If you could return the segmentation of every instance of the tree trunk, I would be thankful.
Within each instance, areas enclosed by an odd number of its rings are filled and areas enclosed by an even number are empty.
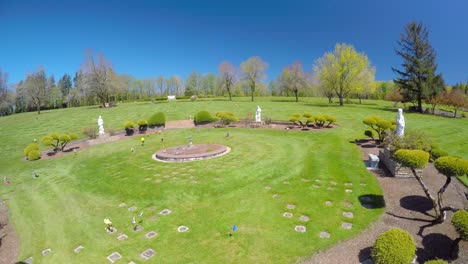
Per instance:
[[[296,100],[297,103],[298,101],[298,91],[294,91]]]
[[[339,97],[339,102],[340,106],[343,106],[343,97],[341,94]]]
[[[422,106],[422,100],[421,96],[418,96],[418,106],[417,110],[419,113],[423,113]]]
[[[457,110],[457,108],[455,108],[454,114],[453,118],[456,118]]]
[[[359,97],[359,104],[362,104],[361,97],[359,95],[358,99]]]
[[[436,217],[434,218],[439,219],[439,213],[437,209],[437,206],[435,198],[433,197],[429,191],[429,190],[422,179],[422,177],[417,174],[415,170],[416,169],[411,169],[412,172],[415,177],[421,186],[426,195],[426,197],[430,199],[432,203],[436,216]]]
[[[333,103],[332,97],[329,96],[328,99],[328,103],[331,104]]]
[[[451,181],[451,177],[447,177],[446,181],[442,188],[439,190],[438,195],[438,203],[440,215],[438,220],[440,221],[438,222],[444,222],[444,221],[446,218],[446,211],[451,209],[450,207],[446,208],[443,207],[443,194],[450,183]]]

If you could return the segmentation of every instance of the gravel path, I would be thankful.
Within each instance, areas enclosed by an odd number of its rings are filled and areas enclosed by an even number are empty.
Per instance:
[[[451,243],[458,235],[450,222],[453,213],[449,212],[447,219],[443,224],[434,225],[430,222],[434,213],[431,207],[431,203],[414,177],[410,178],[398,178],[390,177],[386,171],[379,170],[373,172],[377,178],[383,190],[386,206],[384,214],[366,230],[354,238],[341,242],[327,250],[316,254],[302,263],[324,264],[361,263],[369,259],[372,245],[379,234],[393,227],[398,227],[406,230],[411,233],[417,245],[417,263],[423,263],[428,260],[438,258],[448,260]],[[458,181],[453,180],[443,197],[447,205],[451,205],[457,208],[468,208],[468,203],[463,192],[467,192],[467,188]],[[439,174],[431,163],[423,171],[425,181],[432,193],[436,194],[438,190],[445,182],[445,176]],[[468,242],[462,240],[459,245],[459,257],[452,263],[468,263]],[[377,148],[361,148],[364,158],[369,153],[379,153]]]

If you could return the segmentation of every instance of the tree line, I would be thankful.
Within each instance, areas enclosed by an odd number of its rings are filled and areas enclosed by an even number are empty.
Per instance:
[[[250,96],[253,102],[255,96],[294,96],[296,102],[303,96],[326,96],[331,104],[336,97],[340,105],[344,104],[346,99],[352,98],[363,99],[384,99],[396,102],[412,102],[416,111],[423,112],[422,103],[429,103],[433,112],[437,105],[444,104],[459,108],[467,105],[468,83],[459,83],[452,87],[446,86],[441,73],[437,73],[437,65],[435,61],[435,52],[429,42],[427,29],[420,23],[411,22],[405,26],[405,32],[401,34],[396,52],[403,60],[402,69],[391,68],[399,76],[392,81],[375,81],[375,70],[365,53],[356,51],[353,46],[343,43],[337,44],[334,50],[326,53],[314,62],[312,72],[304,71],[302,64],[298,60],[284,67],[277,77],[266,84],[266,71],[269,65],[258,56],[251,57],[236,67],[230,62],[224,61],[219,64],[217,75],[213,73],[203,74],[192,71],[184,82],[177,74],[167,78],[161,75],[156,78],[137,79],[127,74],[117,74],[112,65],[101,53],[95,54],[91,51],[86,51],[84,62],[73,77],[66,73],[56,82],[53,75],[47,76],[45,70],[40,68],[28,75],[11,89],[7,87],[7,74],[0,69],[0,116],[17,112],[36,111],[40,113],[41,109],[50,109],[99,104],[103,107],[109,107],[115,102],[131,100],[156,100],[168,95],[209,97],[214,96],[228,96],[230,101],[235,96]]]

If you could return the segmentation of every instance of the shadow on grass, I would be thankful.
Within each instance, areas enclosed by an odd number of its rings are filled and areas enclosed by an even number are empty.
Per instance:
[[[373,209],[384,208],[385,206],[385,201],[383,196],[382,195],[366,194],[364,195],[359,196],[359,201],[364,208],[369,209]]]

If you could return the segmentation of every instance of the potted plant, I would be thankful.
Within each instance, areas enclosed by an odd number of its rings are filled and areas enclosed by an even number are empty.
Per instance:
[[[148,122],[147,121],[142,119],[138,121],[138,127],[139,125],[138,129],[140,133],[140,134],[144,134],[147,130],[148,126]]]
[[[135,124],[131,121],[126,121],[124,124],[125,131],[127,136],[129,136],[133,135],[134,131]]]

